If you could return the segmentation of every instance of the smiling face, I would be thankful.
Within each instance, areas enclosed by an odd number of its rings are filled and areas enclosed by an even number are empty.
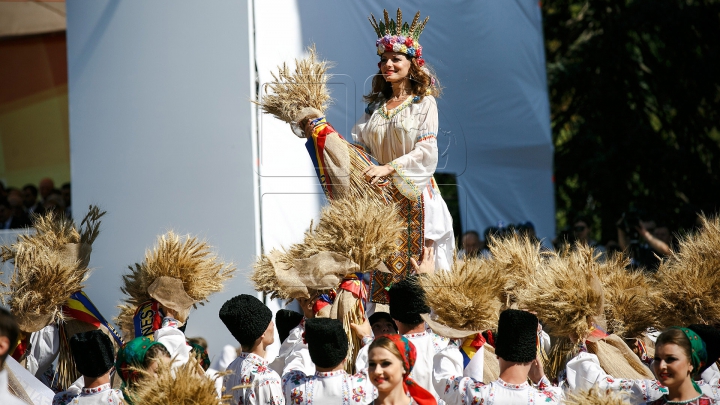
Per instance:
[[[399,358],[389,351],[381,347],[375,347],[370,350],[368,355],[369,365],[368,371],[371,382],[375,385],[380,392],[388,392],[395,388],[402,383],[404,373],[406,373]]]
[[[653,370],[660,383],[670,388],[674,388],[680,386],[687,378],[691,378],[693,367],[687,354],[683,348],[676,344],[672,343],[666,343],[656,347],[655,355],[653,363]]]
[[[381,56],[381,60],[379,64],[380,70],[386,81],[391,83],[401,81],[408,77],[411,64],[411,62],[405,54],[394,52],[386,52]]]

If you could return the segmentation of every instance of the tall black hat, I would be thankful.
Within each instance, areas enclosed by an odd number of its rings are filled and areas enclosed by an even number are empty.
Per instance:
[[[390,314],[393,319],[408,325],[416,325],[423,322],[421,314],[430,313],[430,309],[425,300],[425,293],[417,280],[417,276],[409,276],[401,281],[392,285],[389,290],[389,298]]]
[[[304,338],[308,346],[309,353],[312,361],[319,367],[328,368],[334,367],[338,365],[346,358],[349,346],[349,343],[341,321],[336,319],[322,318],[306,319]]]
[[[105,375],[113,366],[115,361],[114,357],[115,351],[113,344],[110,338],[100,330],[93,330],[73,335],[69,341],[70,348],[74,359],[77,370],[81,375],[93,378],[95,378]]]
[[[706,346],[707,360],[704,366],[701,368],[700,373],[701,373],[714,364],[720,357],[720,331],[714,327],[709,325],[695,324],[688,326],[688,328],[694,331],[704,341]]]
[[[219,317],[236,340],[243,346],[248,347],[252,347],[254,343],[265,331],[272,320],[272,311],[253,295],[242,294],[232,298],[224,303],[219,312]]]
[[[497,334],[495,338],[496,345],[495,352],[497,356],[507,361],[514,362],[525,363],[533,361],[536,357],[537,344],[538,340],[537,332],[538,328],[538,318],[533,314],[529,312],[520,310],[508,309],[500,313]]]
[[[294,328],[299,325],[302,320],[303,315],[297,312],[290,310],[285,309],[281,309],[276,312],[275,317],[275,324],[278,330],[278,334],[281,342],[285,341],[289,335],[290,331]]]

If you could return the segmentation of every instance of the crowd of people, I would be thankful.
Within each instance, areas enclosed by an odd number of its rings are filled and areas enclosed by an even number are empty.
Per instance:
[[[222,289],[235,270],[196,238],[165,234],[123,278],[124,297],[116,321],[119,332],[105,320],[82,290],[92,245],[103,213],[93,206],[78,229],[63,213],[71,203],[53,195],[53,182],[40,182],[41,205],[31,188],[7,191],[6,227],[12,225],[15,213],[36,213],[35,232],[2,249],[2,259],[16,265],[6,293],[11,311],[0,310],[0,403],[43,403],[33,398],[52,396],[52,404],[295,404],[473,405],[478,404],[714,404],[720,402],[720,331],[716,328],[720,309],[720,219],[702,219],[702,229],[682,243],[681,254],[659,264],[660,278],[630,268],[641,265],[592,241],[591,220],[580,216],[573,221],[572,240],[578,242],[559,254],[541,245],[530,222],[465,233],[457,257],[451,216],[433,178],[438,159],[437,141],[439,84],[423,58],[419,38],[429,19],[416,14],[410,25],[398,9],[396,19],[369,19],[378,37],[375,48],[380,59],[365,113],[345,141],[326,120],[326,64],[316,61],[314,51],[291,72],[286,67],[259,106],[289,124],[296,135],[304,138],[329,203],[302,241],[283,251],[273,250],[258,257],[250,277],[258,294],[298,302],[301,313],[283,309],[274,314],[256,295],[239,294],[223,303],[217,317],[239,344],[211,361],[201,339],[189,339],[184,335],[191,310]],[[660,225],[625,216],[618,224],[618,250],[631,252],[631,260],[641,262],[643,250],[669,256],[671,245]],[[277,357],[267,358],[277,333],[281,342]]]
[[[71,186],[70,182],[62,184],[60,188],[56,188],[54,181],[50,178],[44,178],[39,181],[38,185],[28,184],[21,189],[14,187],[7,187],[0,181],[0,229],[16,229],[28,227],[32,224],[32,215],[41,215],[49,211],[55,212],[56,215],[62,215],[71,218]]]

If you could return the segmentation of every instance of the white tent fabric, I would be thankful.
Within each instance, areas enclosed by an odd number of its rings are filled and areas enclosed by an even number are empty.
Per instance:
[[[439,101],[440,121],[439,139],[441,155],[437,171],[457,174],[463,230],[482,230],[501,221],[507,223],[533,221],[539,237],[552,238],[555,231],[551,138],[540,8],[536,0],[491,1],[487,0],[432,2],[397,1],[391,5],[366,2],[264,0],[255,4],[255,51],[260,85],[269,81],[269,69],[302,54],[304,47],[314,43],[322,57],[336,63],[332,87],[335,104],[328,112],[328,119],[341,134],[349,135],[351,127],[365,109],[361,96],[368,91],[371,78],[376,71],[375,34],[367,19],[368,15],[382,16],[383,7],[401,7],[405,20],[411,20],[416,10],[431,18],[421,38],[425,59],[436,71],[445,92]],[[284,124],[268,116],[261,118],[260,132],[263,245],[264,250],[299,239],[323,200],[305,149]],[[286,193],[285,197],[269,193]]]

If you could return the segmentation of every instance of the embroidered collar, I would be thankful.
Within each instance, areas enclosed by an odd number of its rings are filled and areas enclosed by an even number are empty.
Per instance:
[[[511,384],[506,382],[499,378],[498,379],[495,383],[499,384],[504,387],[513,390],[521,390],[525,389],[529,387],[529,385],[526,381],[521,384]]]
[[[428,336],[428,332],[427,330],[419,333],[405,334],[403,336],[409,339],[417,338],[426,336],[427,334]]]
[[[386,119],[390,119],[392,118],[411,104],[415,101],[415,96],[410,95],[403,103],[396,107],[390,110],[387,110],[387,104],[385,103],[377,110],[380,115],[381,116]]]
[[[268,361],[261,357],[255,354],[247,352],[242,352],[240,356],[237,357],[243,358],[249,361],[254,364],[266,366],[269,364]]]
[[[344,375],[347,373],[343,370],[338,370],[336,371],[330,371],[326,372],[316,371],[315,376],[321,378],[331,377],[340,375]]]
[[[111,389],[111,385],[108,383],[96,387],[90,388],[82,388],[82,395],[87,395],[96,394]]]

